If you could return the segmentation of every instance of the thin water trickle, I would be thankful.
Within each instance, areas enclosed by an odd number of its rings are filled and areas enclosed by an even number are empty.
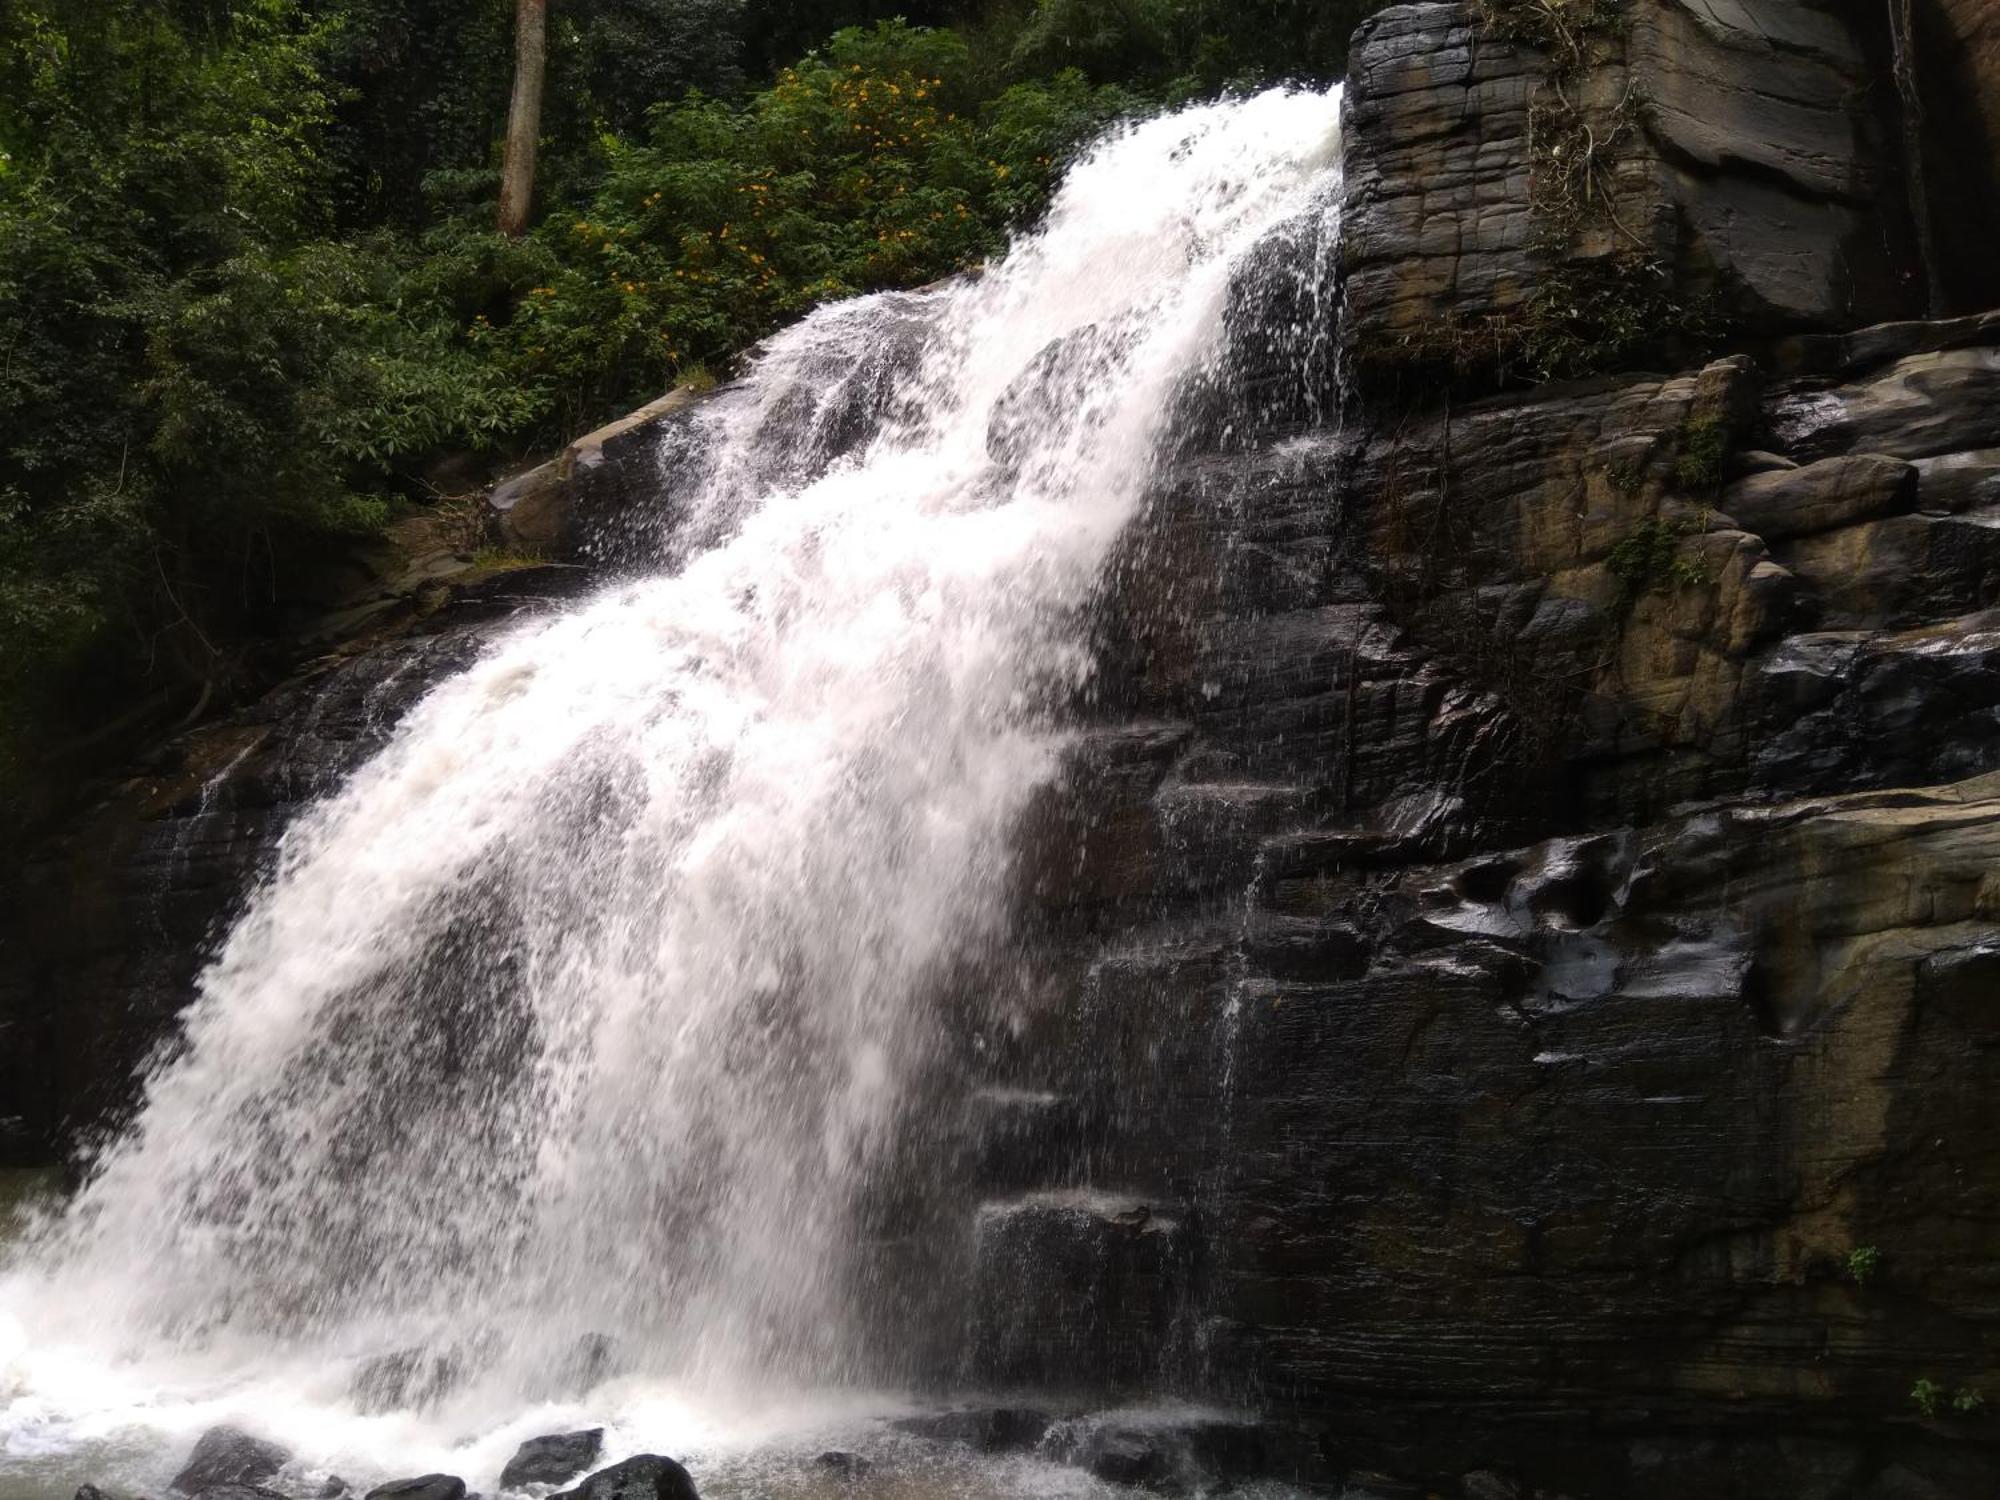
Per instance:
[[[941,1052],[928,990],[943,965],[1005,938],[1011,830],[1063,746],[1059,712],[1090,674],[1084,617],[1112,546],[1140,503],[1179,391],[1221,377],[1231,280],[1248,257],[1325,197],[1336,168],[1338,94],[1281,92],[1186,111],[1115,134],[1072,169],[1044,226],[980,278],[826,309],[767,345],[751,374],[683,424],[649,556],[657,569],[512,633],[413,710],[383,751],[289,833],[278,865],[200,981],[183,1051],[148,1079],[141,1114],[66,1212],[41,1224],[0,1285],[0,1469],[49,1492],[108,1474],[155,1486],[203,1424],[244,1419],[297,1449],[303,1472],[450,1469],[489,1485],[511,1441],[570,1422],[610,1422],[635,1445],[735,1453],[794,1407],[782,1393],[865,1382],[873,1354],[852,1214],[892,1143],[923,1139],[911,1085]],[[398,1354],[451,1372],[418,1411],[366,1396]]]

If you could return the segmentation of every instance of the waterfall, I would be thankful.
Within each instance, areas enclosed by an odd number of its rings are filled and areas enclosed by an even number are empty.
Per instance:
[[[68,1371],[64,1400],[92,1399],[77,1371],[142,1370],[144,1387],[272,1391],[304,1369],[325,1403],[414,1400],[428,1382],[488,1411],[542,1396],[593,1361],[694,1389],[841,1382],[865,1374],[867,1321],[852,1215],[889,1145],[924,1129],[905,1104],[941,1043],[940,977],[1006,937],[1013,825],[1058,766],[1063,711],[1088,681],[1087,613],[1109,553],[1143,499],[1179,391],[1223,375],[1231,278],[1281,226],[1323,203],[1336,174],[1338,93],[1279,92],[1179,112],[1113,133],[1070,170],[1043,226],[989,269],[928,291],[827,307],[766,346],[742,381],[706,402],[675,437],[646,576],[628,576],[556,617],[517,627],[418,705],[379,756],[298,825],[203,978],[177,1053],[154,1067],[135,1126],[104,1151],[87,1186],[0,1283],[0,1435],[29,1408],[49,1419],[48,1369]]]

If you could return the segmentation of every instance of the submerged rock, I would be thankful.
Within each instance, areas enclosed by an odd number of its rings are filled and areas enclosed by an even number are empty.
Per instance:
[[[524,1442],[502,1471],[500,1485],[502,1489],[517,1489],[530,1484],[559,1484],[584,1473],[601,1456],[603,1445],[603,1428],[537,1437]]]
[[[1265,1435],[1259,1424],[1215,1414],[1168,1417],[1158,1415],[1121,1420],[1113,1416],[1082,1418],[1058,1424],[1042,1447],[1047,1453],[1111,1483],[1148,1488],[1165,1493],[1200,1492],[1265,1470],[1267,1456]]]
[[[231,1484],[252,1485],[277,1473],[292,1456],[287,1448],[250,1435],[232,1426],[218,1426],[207,1431],[198,1441],[186,1465],[171,1482],[170,1489],[186,1496],[204,1496],[216,1487]]]
[[[815,1461],[816,1466],[840,1478],[852,1482],[865,1476],[874,1468],[869,1460],[857,1454],[843,1450],[829,1450],[818,1455]]]
[[[557,1496],[553,1500],[698,1500],[696,1488],[687,1471],[672,1459],[657,1455],[639,1455],[592,1475],[578,1486]]]
[[[466,1500],[467,1488],[463,1480],[443,1473],[423,1476],[392,1481],[368,1492],[365,1500]]]
[[[460,1384],[464,1374],[462,1360],[454,1353],[411,1348],[369,1359],[358,1369],[351,1386],[353,1398],[362,1411],[372,1413],[404,1409],[421,1409],[435,1405]]]
[[[230,1482],[207,1487],[197,1493],[193,1500],[288,1500],[281,1493],[256,1484]]]
[[[928,1414],[902,1419],[892,1424],[898,1430],[937,1442],[968,1447],[983,1453],[1034,1450],[1051,1428],[1053,1419],[1047,1413],[1028,1407],[975,1408]]]

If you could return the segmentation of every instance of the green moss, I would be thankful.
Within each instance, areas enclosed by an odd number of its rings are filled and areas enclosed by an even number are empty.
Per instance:
[[[1720,488],[1724,477],[1725,462],[1730,446],[1730,436],[1727,424],[1718,413],[1691,417],[1682,427],[1680,455],[1676,463],[1675,476],[1680,486],[1691,493],[1711,494]]]
[[[1619,150],[1637,128],[1631,92],[1610,108],[1583,108],[1583,87],[1591,70],[1616,60],[1628,19],[1621,0],[1476,0],[1480,29],[1494,40],[1535,49],[1547,57],[1543,80],[1530,99],[1528,125],[1532,247],[1547,264],[1521,310],[1504,320],[1501,352],[1483,361],[1486,367],[1543,380],[1581,376],[1627,366],[1646,351],[1709,341],[1713,320],[1707,300],[1684,297],[1650,243],[1618,217],[1613,176]]]
[[[1681,555],[1680,543],[1700,529],[1695,522],[1685,520],[1669,521],[1656,517],[1643,522],[1611,549],[1606,560],[1609,570],[1620,580],[1628,603],[1649,592],[1662,592],[1670,588],[1704,586],[1713,581],[1710,568],[1705,558]]]
[[[1849,1253],[1846,1262],[1846,1270],[1849,1277],[1859,1287],[1864,1287],[1880,1271],[1881,1253],[1878,1247],[1870,1245],[1856,1248]]]
[[[1622,496],[1629,498],[1637,496],[1643,489],[1645,476],[1643,463],[1636,459],[1620,459],[1609,465],[1605,471],[1607,480],[1615,492]]]

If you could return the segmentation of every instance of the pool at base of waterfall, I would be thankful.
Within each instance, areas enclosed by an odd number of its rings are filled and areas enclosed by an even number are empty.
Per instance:
[[[455,1439],[409,1413],[373,1415],[291,1408],[278,1421],[261,1421],[244,1402],[193,1403],[152,1415],[0,1428],[0,1495],[7,1500],[73,1500],[86,1484],[109,1500],[187,1500],[171,1486],[211,1423],[275,1442],[287,1458],[255,1483],[284,1500],[362,1500],[376,1487],[418,1475],[450,1475],[463,1480],[467,1496],[538,1500],[572,1489],[588,1476],[645,1452],[671,1456],[686,1466],[703,1500],[1097,1500],[1143,1491],[1188,1496],[1226,1493],[1247,1500],[1294,1500],[1304,1492],[1273,1480],[1248,1478],[1236,1468],[1256,1459],[1257,1425],[1236,1414],[1188,1406],[1156,1405],[1071,1415],[1019,1404],[936,1407],[884,1398],[771,1399],[759,1413],[706,1417],[664,1392],[621,1381],[598,1410],[589,1403],[542,1406],[496,1429]],[[523,1443],[602,1425],[600,1455],[568,1479],[502,1488],[498,1479]]]

